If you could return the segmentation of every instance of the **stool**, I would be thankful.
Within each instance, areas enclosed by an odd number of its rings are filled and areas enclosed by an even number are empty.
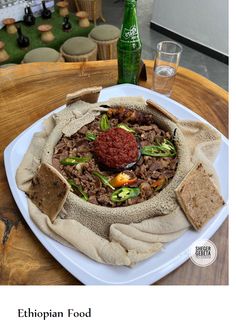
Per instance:
[[[79,26],[82,28],[86,28],[90,26],[90,23],[88,19],[88,13],[84,11],[80,11],[76,13],[76,15],[78,19]]]
[[[44,62],[64,62],[64,59],[59,52],[51,48],[45,47],[40,47],[42,48],[37,48],[30,51],[26,53],[21,63],[25,63]]]
[[[5,43],[2,41],[0,41],[0,63],[5,61],[9,59],[10,57],[9,55],[4,48],[5,47]]]
[[[41,41],[47,43],[48,43],[54,40],[55,36],[53,34],[51,30],[52,30],[52,25],[47,24],[43,24],[37,27],[38,30],[41,34]]]
[[[117,42],[120,36],[120,30],[116,27],[112,25],[105,24],[103,25],[97,26],[93,28],[89,35],[89,36],[93,41],[97,43],[98,49],[98,59],[101,60],[106,60],[113,59],[117,58]]]
[[[69,12],[68,8],[69,4],[67,1],[60,1],[56,4],[59,9],[59,15],[63,17],[67,16],[68,14],[69,16]]]
[[[93,21],[96,24],[97,19],[101,18],[102,21],[105,22],[105,20],[102,14],[102,0],[75,0],[77,11],[85,11],[87,12],[89,16],[89,20]]]
[[[2,23],[6,26],[6,30],[8,34],[15,34],[17,31],[17,29],[15,25],[15,19],[13,18],[7,18],[3,20]]]
[[[94,42],[90,39],[86,37],[74,37],[69,39],[61,46],[60,51],[62,55],[68,63],[69,62],[91,61],[95,61],[97,58],[97,46],[95,42]]]

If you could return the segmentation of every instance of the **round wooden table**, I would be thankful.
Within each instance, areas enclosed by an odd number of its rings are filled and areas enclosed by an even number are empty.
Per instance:
[[[23,219],[12,197],[7,181],[3,159],[3,152],[6,146],[19,134],[37,120],[56,108],[64,104],[66,94],[85,87],[94,86],[101,86],[106,87],[116,84],[117,78],[117,65],[115,60],[107,61],[80,63],[42,63],[24,64],[0,70],[0,132],[1,138],[0,147],[1,151],[0,168],[0,273],[0,284],[19,285],[69,285],[73,284],[77,285],[82,284],[65,270],[46,250],[32,233]],[[205,78],[185,68],[179,67],[174,87],[172,98],[202,116],[226,136],[228,131],[228,93],[218,86]],[[196,266],[189,260],[177,269],[159,281],[154,285],[228,285],[228,224],[227,219],[212,238],[218,249],[218,256],[216,261],[210,266],[203,268]],[[145,61],[148,79],[145,83],[141,81],[140,85],[150,88],[153,62]]]

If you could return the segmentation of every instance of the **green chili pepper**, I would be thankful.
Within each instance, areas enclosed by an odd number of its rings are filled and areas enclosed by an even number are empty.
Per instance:
[[[110,125],[108,117],[106,114],[103,114],[100,120],[100,127],[102,131],[108,131],[106,130],[110,129]]]
[[[109,187],[113,190],[115,190],[115,188],[110,184],[109,179],[105,176],[101,174],[98,172],[93,172],[92,174],[95,176],[99,177],[99,178],[104,185]]]
[[[61,164],[66,166],[67,165],[77,165],[79,163],[85,163],[89,161],[91,159],[88,157],[70,157],[66,158],[60,161]]]
[[[141,150],[142,155],[157,157],[175,157],[176,155],[176,149],[172,143],[172,142],[166,139],[165,139],[163,143],[156,146],[144,146]]]
[[[175,157],[177,152],[176,153],[176,149],[174,145],[170,140],[166,139],[165,138],[163,142],[160,146],[164,152],[166,150],[167,153],[169,151],[171,157]]]
[[[134,129],[130,128],[128,125],[121,123],[122,124],[118,124],[117,127],[120,128],[121,128],[127,131],[128,132],[132,133],[136,133]]]
[[[112,193],[111,198],[112,201],[115,202],[119,203],[129,199],[137,197],[140,193],[140,188],[136,187],[136,188],[123,187],[119,189]]]
[[[96,140],[96,135],[93,133],[88,131],[86,134],[86,136],[85,136],[88,141],[92,141]]]
[[[79,193],[81,196],[79,197],[86,201],[88,201],[89,197],[85,191],[83,189],[81,185],[77,185],[73,179],[69,179],[67,180],[68,182],[71,186],[74,191]]]

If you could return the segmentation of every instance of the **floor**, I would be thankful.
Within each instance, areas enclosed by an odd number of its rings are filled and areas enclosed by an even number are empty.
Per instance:
[[[181,59],[180,65],[190,69],[206,77],[228,91],[228,67],[227,65],[193,49],[183,45],[183,53]],[[143,47],[142,55],[143,59],[154,59],[155,50],[157,43],[163,40],[170,40],[170,38],[155,31],[150,28],[151,17],[153,0],[138,0],[138,14],[139,26]],[[122,22],[124,2],[123,0],[103,0],[103,13],[107,23],[120,27]]]

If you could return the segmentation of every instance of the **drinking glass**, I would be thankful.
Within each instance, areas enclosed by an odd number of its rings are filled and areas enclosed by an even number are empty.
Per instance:
[[[157,44],[157,49],[154,62],[153,77],[153,83],[152,90],[156,91],[169,97],[171,95],[176,74],[180,59],[181,54],[183,49],[181,45],[175,42],[169,41],[163,41]]]

